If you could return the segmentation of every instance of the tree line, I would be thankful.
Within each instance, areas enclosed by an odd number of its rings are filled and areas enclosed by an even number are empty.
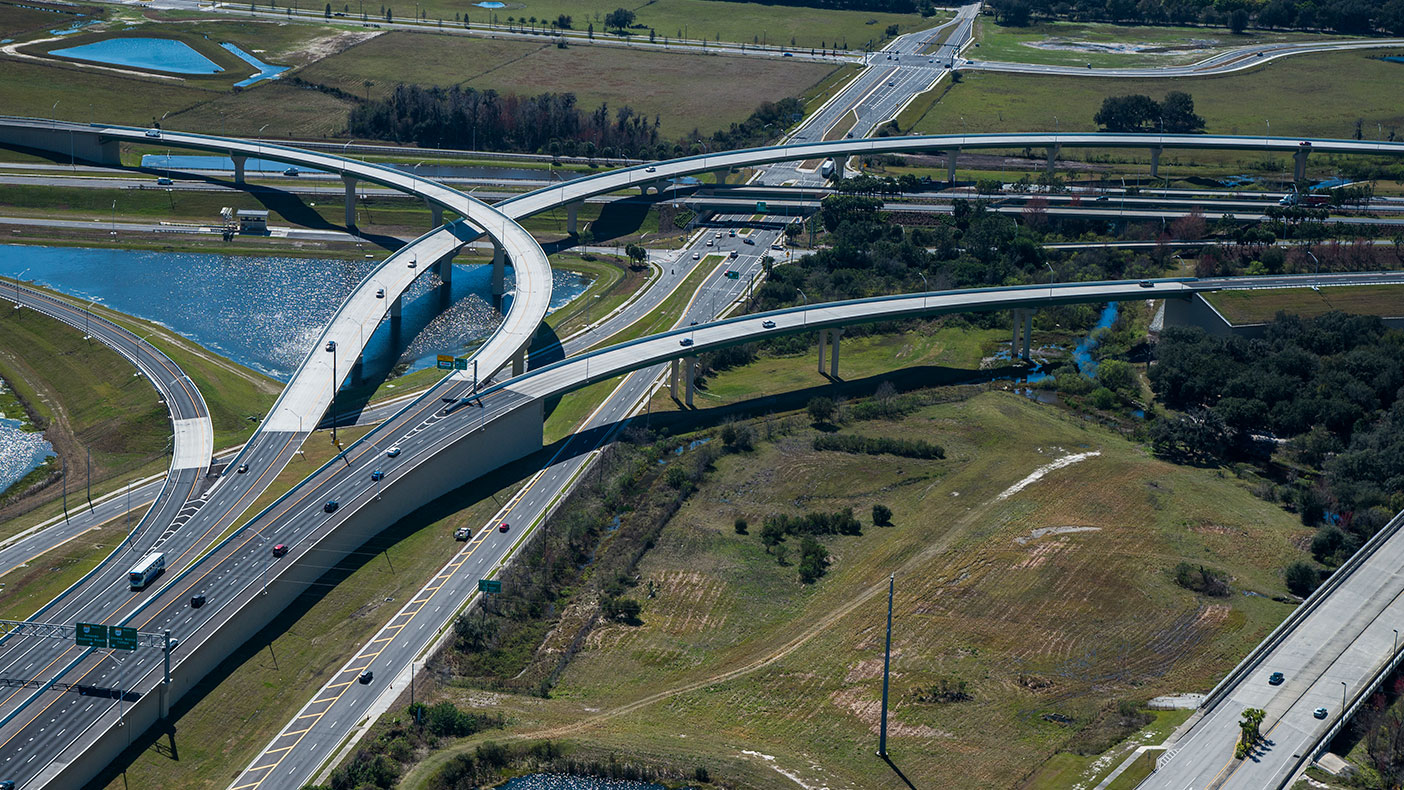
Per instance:
[[[1026,26],[1038,20],[1100,21],[1127,24],[1162,24],[1223,26],[1238,34],[1248,28],[1318,30],[1361,35],[1386,33],[1394,35],[1404,34],[1404,0],[1270,0],[1263,2],[1248,0],[991,0],[989,7],[1001,25]]]
[[[1162,102],[1157,102],[1148,96],[1139,94],[1106,97],[1093,120],[1106,131],[1117,132],[1132,132],[1157,131],[1168,133],[1197,133],[1205,130],[1205,120],[1195,113],[1193,99],[1190,94],[1179,91],[1170,91]]]
[[[704,136],[698,129],[673,142],[662,139],[660,117],[650,119],[626,105],[611,110],[605,102],[592,110],[581,107],[574,93],[545,93],[529,96],[458,86],[446,88],[399,84],[384,99],[360,100],[347,117],[348,135],[437,148],[457,148],[594,157],[672,158],[693,153],[756,146],[772,138],[802,115],[803,104],[795,97],[761,104],[746,120]]]

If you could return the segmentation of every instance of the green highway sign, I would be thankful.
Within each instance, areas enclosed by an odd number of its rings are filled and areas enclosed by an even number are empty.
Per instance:
[[[478,591],[486,593],[500,593],[502,588],[501,580],[479,579],[478,584]]]
[[[467,370],[469,359],[461,357],[456,357],[454,360],[454,368],[457,370]]]
[[[756,206],[756,212],[761,213],[767,213],[767,203],[764,201],[757,201]]]
[[[104,648],[108,646],[108,631],[107,626],[100,624],[77,622],[75,632],[75,645],[80,646]]]
[[[108,628],[109,646],[114,649],[136,650],[138,646],[138,633],[137,628],[112,626]]]

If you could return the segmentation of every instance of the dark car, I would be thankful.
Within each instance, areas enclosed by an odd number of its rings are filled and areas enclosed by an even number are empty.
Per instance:
[[[684,347],[689,347],[693,345],[693,338],[684,338],[680,340],[680,345]]]
[[[383,471],[379,470],[374,470],[371,475],[371,481],[380,481],[383,479],[384,475]]]
[[[747,237],[743,239],[743,243],[749,245],[753,245],[756,243],[751,237]]]
[[[291,167],[282,172],[286,176],[295,177],[300,175],[300,171],[296,167]]]
[[[288,547],[284,544],[277,544],[272,549],[272,557],[284,557],[288,551]]]
[[[248,463],[242,463],[236,468],[236,473],[242,474],[247,472],[249,468]]]
[[[334,352],[336,349],[336,342],[333,340],[329,340],[324,349],[328,352]]]
[[[1281,672],[1272,672],[1268,681],[1272,686],[1280,685],[1284,682],[1285,678],[1284,674]]]
[[[1139,287],[1146,288],[1150,288],[1154,287],[1154,283],[1147,280],[1143,280],[1138,283]]]
[[[0,781],[0,790],[15,790],[16,785],[13,781],[9,780]]]
[[[339,507],[339,503],[335,500],[328,500],[324,505],[324,511],[327,513],[332,513]]]
[[[373,672],[369,670],[366,670],[359,675],[358,679],[361,684],[368,684],[372,682],[373,678]]]
[[[202,593],[198,593],[191,596],[190,601],[190,606],[193,608],[201,608],[206,602],[206,596]]]

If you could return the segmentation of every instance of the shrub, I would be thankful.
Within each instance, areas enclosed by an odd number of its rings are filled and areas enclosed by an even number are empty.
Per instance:
[[[1227,578],[1201,565],[1195,566],[1185,562],[1180,562],[1176,567],[1174,573],[1176,583],[1186,589],[1207,595],[1218,597],[1228,596],[1230,590]]]
[[[1287,567],[1285,573],[1285,579],[1288,590],[1299,597],[1306,597],[1320,585],[1320,574],[1317,569],[1308,563],[1298,560]]]
[[[834,434],[817,436],[813,442],[814,449],[820,451],[836,451],[857,454],[889,454],[904,457],[923,459],[944,459],[944,447],[922,440],[897,439],[885,437],[867,437],[848,434]]]
[[[734,529],[736,534],[740,535],[744,535],[748,534],[748,521],[743,517],[737,517],[734,522]]]
[[[829,563],[829,556],[826,548],[815,539],[805,536],[802,541],[800,549],[801,557],[799,565],[799,574],[801,582],[806,584],[813,583],[825,573]]]
[[[890,508],[881,504],[875,504],[872,509],[872,519],[875,526],[887,526],[891,525],[892,512]]]
[[[819,396],[811,399],[807,405],[806,409],[813,422],[819,424],[826,424],[831,420],[836,411],[836,406],[833,400],[827,397]]]

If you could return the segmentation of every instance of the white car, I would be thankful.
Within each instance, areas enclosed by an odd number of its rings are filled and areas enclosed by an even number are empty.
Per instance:
[[[161,130],[153,128],[145,131],[145,137],[150,138],[161,138]]]
[[[692,259],[695,260],[699,260],[700,258],[700,254],[696,252],[695,251],[692,255]]]
[[[386,451],[386,456],[392,458],[396,457],[401,454],[401,449],[397,446],[393,446]]]

